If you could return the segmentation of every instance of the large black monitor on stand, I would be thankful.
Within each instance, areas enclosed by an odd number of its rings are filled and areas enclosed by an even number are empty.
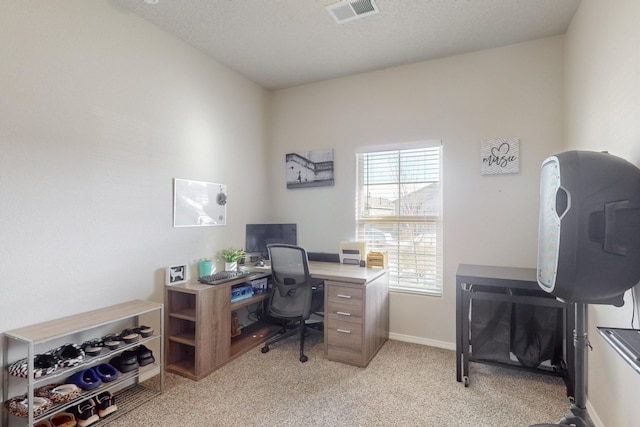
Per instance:
[[[286,244],[297,245],[297,225],[294,223],[277,223],[273,224],[246,224],[245,247],[245,252],[261,259],[268,259],[268,254],[267,245],[274,243],[282,243]]]
[[[544,161],[541,168],[538,255],[537,265],[539,286],[560,300],[575,304],[576,317],[574,334],[575,356],[575,400],[570,406],[569,411],[556,424],[573,425],[580,427],[594,427],[586,409],[586,350],[589,345],[587,337],[586,314],[587,304],[604,304],[622,306],[624,293],[640,281],[640,170],[625,160],[607,153],[582,151],[569,151],[550,157]],[[536,424],[540,427],[549,424]]]

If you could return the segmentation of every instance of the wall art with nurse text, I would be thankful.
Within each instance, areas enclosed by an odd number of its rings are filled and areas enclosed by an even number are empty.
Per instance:
[[[520,154],[520,142],[519,138],[501,138],[497,139],[486,140],[481,142],[481,175],[502,174],[511,174],[519,172]]]

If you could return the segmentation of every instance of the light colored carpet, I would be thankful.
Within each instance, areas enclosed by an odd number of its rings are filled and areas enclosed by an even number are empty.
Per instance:
[[[114,420],[108,427],[153,426],[436,426],[511,427],[557,421],[568,409],[565,386],[561,378],[474,363],[470,367],[470,385],[467,389],[455,379],[455,355],[453,351],[397,341],[388,341],[366,369],[324,360],[321,337],[309,336],[306,352],[309,359],[305,364],[298,362],[297,342],[292,338],[272,346],[269,353],[263,354],[256,348],[198,382],[170,374],[166,375],[165,392],[144,405]]]

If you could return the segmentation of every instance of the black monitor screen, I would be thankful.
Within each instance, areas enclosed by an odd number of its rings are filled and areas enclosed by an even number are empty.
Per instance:
[[[260,253],[261,256],[268,257],[267,245],[274,243],[281,243],[297,245],[297,224],[246,224],[246,230],[245,251],[248,253]]]

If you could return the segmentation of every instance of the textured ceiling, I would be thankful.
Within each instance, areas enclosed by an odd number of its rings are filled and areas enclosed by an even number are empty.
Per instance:
[[[565,33],[581,0],[376,0],[380,13],[341,24],[336,23],[324,7],[335,0],[161,0],[153,6],[142,0],[111,0],[112,4],[120,5],[178,37],[267,89],[279,89],[306,83],[526,41]]]

